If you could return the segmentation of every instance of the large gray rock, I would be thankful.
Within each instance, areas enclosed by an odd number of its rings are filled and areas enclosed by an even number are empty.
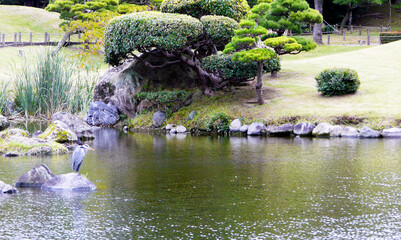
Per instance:
[[[401,128],[395,127],[394,128],[384,129],[382,132],[382,136],[385,138],[401,138]]]
[[[373,130],[371,128],[364,126],[360,131],[359,137],[360,136],[362,138],[377,138],[381,137],[381,135],[379,131]]]
[[[256,136],[264,135],[266,132],[266,128],[264,124],[259,122],[255,122],[257,123],[253,123],[250,125],[249,126],[247,131],[247,135]]]
[[[73,131],[74,131],[78,138],[83,139],[93,139],[95,138],[92,127],[90,126],[80,118],[74,115],[64,112],[56,112],[52,117],[52,121],[56,121],[56,120],[60,121],[64,123]]]
[[[282,124],[284,125],[276,126],[268,126],[267,129],[267,133],[272,136],[288,136],[292,134],[294,128],[292,124]]]
[[[80,174],[78,173],[68,173],[66,174],[58,175],[44,183],[41,188],[43,189],[52,190],[58,190],[79,191],[93,191],[97,188],[94,183],[93,183],[89,180]]]
[[[9,194],[16,193],[17,191],[17,189],[8,184],[4,183],[5,182],[0,181],[0,193],[5,194]]]
[[[163,112],[159,111],[157,111],[154,115],[152,121],[153,121],[153,125],[157,128],[161,126],[164,122],[166,118],[165,114]]]
[[[234,119],[229,126],[229,130],[232,132],[238,132],[242,125],[241,121],[238,119]]]
[[[312,134],[312,132],[315,127],[315,125],[307,122],[303,122],[303,123],[296,124],[293,131],[295,135],[304,136],[311,136]]]
[[[55,141],[60,143],[69,142],[75,142],[78,138],[74,131],[71,130],[68,125],[61,121],[56,120],[51,124],[50,124],[44,132],[37,137],[41,139],[42,139]]]
[[[108,70],[100,79],[96,85],[94,91],[94,101],[102,101],[111,102],[123,113],[131,117],[135,117],[136,102],[131,100],[144,89],[151,91],[158,91],[161,89],[186,89],[198,86],[198,76],[195,68],[188,67],[188,65],[179,63],[171,65],[167,68],[153,69],[144,65],[142,61],[132,61],[127,61],[121,65]],[[171,60],[160,55],[144,54],[140,56],[144,61],[154,65],[161,65],[167,61],[171,61]]]
[[[341,134],[341,137],[355,138],[359,137],[359,133],[358,130],[352,127],[347,126],[347,127],[344,128]]]
[[[86,116],[84,120],[90,125],[97,126],[111,126],[115,124],[116,124],[119,119],[119,114],[117,108],[110,102],[107,104],[101,101],[95,101],[90,104],[89,109],[86,114]]]
[[[341,137],[342,132],[343,134],[344,128],[344,127],[337,125],[336,125],[332,127],[330,131],[330,137]]]
[[[7,118],[2,115],[0,115],[0,131],[1,131],[9,127],[10,125],[10,124],[7,119]]]
[[[331,124],[327,123],[320,123],[313,129],[312,134],[313,136],[320,137],[329,137],[330,135],[330,133],[333,127]]]
[[[40,187],[46,182],[56,176],[51,172],[51,170],[44,164],[42,164],[35,167],[26,173],[21,177],[19,179],[16,184],[16,187]]]

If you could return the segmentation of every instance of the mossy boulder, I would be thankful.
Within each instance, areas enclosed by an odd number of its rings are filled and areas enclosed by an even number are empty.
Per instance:
[[[53,141],[35,138],[30,138],[22,136],[11,136],[4,139],[0,139],[0,154],[3,154],[5,156],[12,156],[35,155],[49,155],[66,154],[68,151],[66,147],[59,143]]]
[[[69,142],[73,142],[77,140],[78,138],[76,134],[68,127],[68,125],[63,122],[57,120],[48,126],[48,128],[42,134],[37,137],[41,139],[51,140],[60,143]]]
[[[11,128],[13,129],[7,129],[3,131],[0,132],[0,139],[6,139],[12,136],[16,136],[29,137],[29,133],[25,130],[20,129],[16,128]]]

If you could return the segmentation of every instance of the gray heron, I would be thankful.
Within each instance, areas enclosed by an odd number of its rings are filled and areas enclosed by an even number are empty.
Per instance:
[[[78,172],[81,165],[86,154],[88,150],[95,150],[86,144],[82,144],[82,142],[78,141],[77,140],[78,145],[75,149],[72,156],[72,169],[77,172]]]

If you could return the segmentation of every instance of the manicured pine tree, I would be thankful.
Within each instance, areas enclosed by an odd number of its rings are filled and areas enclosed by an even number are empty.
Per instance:
[[[240,20],[240,26],[241,28],[235,31],[235,35],[229,44],[224,49],[223,53],[228,54],[234,52],[233,60],[244,62],[255,62],[258,64],[256,89],[257,101],[260,105],[264,103],[262,92],[263,83],[262,79],[264,62],[269,60],[276,56],[275,52],[265,46],[261,40],[260,36],[267,34],[268,30],[258,24],[258,20],[267,13],[271,6],[267,3],[261,3],[256,5],[251,9],[251,13],[248,20]]]

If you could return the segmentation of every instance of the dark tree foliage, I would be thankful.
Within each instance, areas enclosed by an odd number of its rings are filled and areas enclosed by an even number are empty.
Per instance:
[[[32,0],[28,1],[14,0],[0,0],[0,5],[16,5],[29,6],[34,7],[43,8],[50,2],[47,0]]]

